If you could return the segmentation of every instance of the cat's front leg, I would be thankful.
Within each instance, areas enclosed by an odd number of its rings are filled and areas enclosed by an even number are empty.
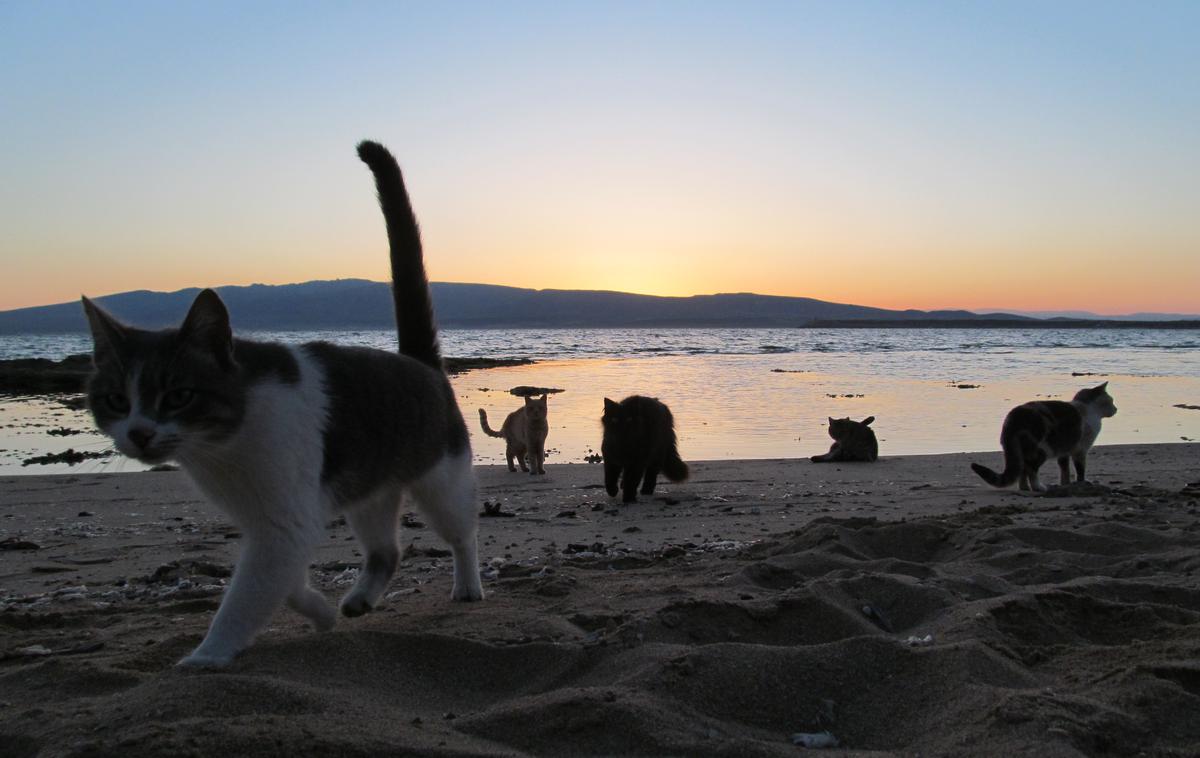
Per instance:
[[[642,467],[628,466],[625,470],[622,483],[623,497],[622,499],[624,503],[632,503],[637,502],[637,492],[639,484],[642,478],[643,471]]]
[[[229,665],[238,654],[246,649],[286,599],[302,591],[306,584],[306,573],[311,553],[311,542],[292,534],[266,529],[248,535],[242,553],[237,562],[233,578],[203,641],[192,653],[180,661],[178,665],[187,667],[220,668]],[[312,600],[311,596],[304,596],[303,600]]]
[[[604,463],[605,488],[608,495],[614,497],[618,494],[619,486],[618,487],[621,471],[621,466],[606,460]]]

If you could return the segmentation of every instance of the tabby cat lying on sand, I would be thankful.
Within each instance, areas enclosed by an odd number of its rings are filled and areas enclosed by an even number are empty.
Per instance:
[[[1005,418],[1000,438],[1005,460],[1005,470],[999,474],[977,463],[971,463],[972,469],[989,484],[998,487],[1006,487],[1019,480],[1020,490],[1045,491],[1038,477],[1038,469],[1049,458],[1056,458],[1060,468],[1060,481],[1063,486],[1070,483],[1069,459],[1074,461],[1078,481],[1085,481],[1086,456],[1100,432],[1102,419],[1115,416],[1117,409],[1105,383],[1099,386],[1079,391],[1071,402],[1057,401],[1031,401],[1012,409]]]
[[[874,431],[868,426],[876,419],[872,416],[859,422],[846,418],[840,419],[828,418],[828,434],[835,440],[829,451],[822,455],[813,456],[809,459],[814,463],[829,462],[875,462],[878,457],[878,444]]]
[[[617,495],[619,479],[625,503],[636,502],[639,481],[642,495],[652,495],[655,489],[657,476],[661,471],[671,482],[685,481],[689,472],[688,467],[679,456],[672,415],[668,407],[657,399],[634,395],[618,403],[604,398],[602,455],[604,464],[605,487],[610,496]]]
[[[506,418],[499,432],[492,430],[489,426],[485,410],[481,408],[478,410],[482,429],[489,436],[505,439],[507,464],[510,472],[517,471],[514,460],[519,463],[521,471],[528,471],[531,475],[544,474],[545,442],[548,434],[547,405],[547,395],[543,394],[539,400],[526,395],[523,407],[509,414]],[[527,454],[529,458],[529,466],[524,462]]]
[[[467,429],[442,365],[417,226],[397,163],[382,145],[363,141],[357,152],[373,173],[388,232],[400,353],[319,342],[291,345],[233,338],[226,308],[212,289],[200,292],[180,328],[153,332],[123,325],[86,298],[82,299],[94,339],[94,371],[88,386],[88,403],[97,425],[124,454],[149,464],[173,459],[245,534],[236,570],[203,642],[180,662],[184,666],[223,667],[246,648],[284,602],[322,631],[333,628],[337,614],[308,582],[308,568],[332,512],[342,511],[366,553],[361,575],[340,604],[344,615],[357,616],[373,608],[385,590],[398,563],[397,520],[402,494],[410,495],[454,554],[453,600],[479,600],[483,596],[477,562],[476,490]]]

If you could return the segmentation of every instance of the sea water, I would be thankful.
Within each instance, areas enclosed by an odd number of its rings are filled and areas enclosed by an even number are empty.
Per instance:
[[[1100,444],[1200,441],[1200,331],[1159,329],[1037,329],[655,329],[443,330],[443,353],[451,357],[532,358],[536,364],[468,372],[452,379],[481,464],[503,462],[503,442],[480,433],[476,408],[486,408],[493,429],[522,402],[508,391],[522,385],[562,390],[550,396],[549,464],[580,464],[599,449],[603,399],[639,394],[658,397],[673,409],[684,459],[798,458],[827,450],[826,417],[873,417],[882,456],[997,450],[1001,420],[1011,406],[1033,399],[1069,399],[1078,389],[1107,381],[1120,413],[1105,423]],[[21,464],[37,454],[64,450],[99,451],[109,444],[91,429],[87,414],[64,407],[54,398],[0,398],[0,473],[136,470],[136,463],[113,458],[86,461],[72,468]],[[33,357],[59,358],[91,349],[88,335],[0,336],[0,358]],[[368,331],[241,333],[245,337],[297,343],[316,339],[394,350],[394,332]]]

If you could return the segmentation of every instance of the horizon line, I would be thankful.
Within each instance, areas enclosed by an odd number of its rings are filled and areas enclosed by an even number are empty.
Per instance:
[[[535,292],[570,292],[614,294],[680,300],[693,298],[743,295],[765,298],[790,299],[802,299],[831,304],[871,308],[895,312],[913,311],[927,313],[963,311],[979,315],[1009,315],[1049,319],[1073,313],[1110,319],[1116,319],[1140,316],[1164,316],[1181,319],[1200,319],[1200,313],[1147,311],[1143,310],[1120,313],[1107,313],[1090,309],[1070,308],[1055,309],[1051,308],[1020,309],[971,307],[942,307],[925,309],[912,307],[897,308],[860,303],[825,300],[807,295],[787,295],[765,294],[748,291],[695,293],[687,295],[665,295],[653,293],[606,289],[548,287],[540,288],[482,282],[446,281],[429,281],[429,285],[438,284],[490,287]],[[330,279],[314,279],[296,282],[272,283],[258,282],[201,286],[197,285],[171,290],[140,288],[88,297],[99,299],[141,292],[156,294],[178,294],[188,290],[300,286],[317,283],[358,282],[387,285],[391,282],[359,277],[345,277]],[[0,313],[66,305],[75,300],[57,302],[3,309]],[[1059,314],[1036,316],[1032,314]]]

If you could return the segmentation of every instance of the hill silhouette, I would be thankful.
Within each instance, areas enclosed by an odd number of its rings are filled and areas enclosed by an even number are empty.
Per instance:
[[[434,282],[431,287],[438,322],[442,328],[655,327],[802,327],[816,322],[871,320],[879,322],[948,319],[959,321],[993,318],[1020,319],[1002,314],[976,314],[965,310],[943,311],[892,310],[795,297],[766,296],[746,293],[664,297],[605,291],[527,289],[494,285]],[[393,327],[390,287],[385,283],[356,279],[285,284],[216,287],[229,309],[236,328],[257,330],[388,329]],[[103,307],[126,322],[150,328],[178,325],[199,288],[170,292],[134,291],[93,298]],[[0,312],[0,334],[82,332],[88,328],[78,301]]]

